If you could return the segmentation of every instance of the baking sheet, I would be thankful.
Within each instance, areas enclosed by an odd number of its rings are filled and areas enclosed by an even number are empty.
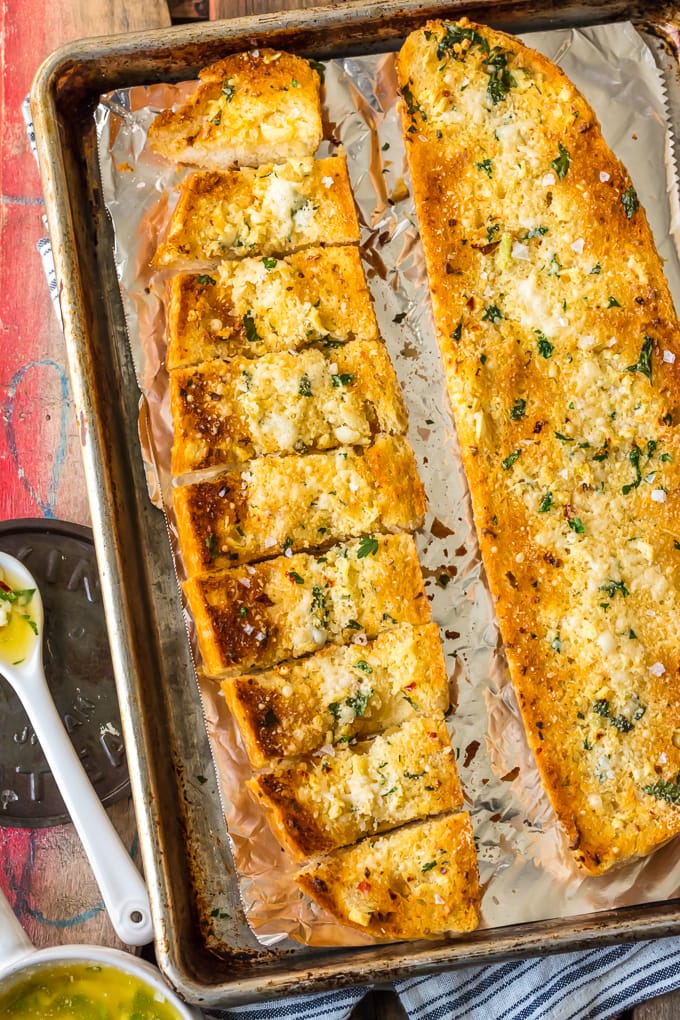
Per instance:
[[[669,898],[679,890],[680,868],[673,866],[674,848],[671,844],[647,860],[595,879],[577,870],[564,846],[527,749],[484,580],[430,318],[425,275],[409,193],[395,102],[396,87],[392,55],[331,61],[326,66],[326,120],[336,142],[343,144],[363,222],[363,252],[379,322],[410,408],[410,436],[429,498],[428,518],[416,540],[435,619],[440,625],[450,676],[458,697],[452,736],[463,784],[473,815],[484,892],[482,925],[493,927]],[[97,113],[104,194],[116,233],[116,260],[138,379],[148,402],[151,442],[145,443],[151,498],[170,491],[167,383],[162,365],[162,279],[150,276],[147,266],[170,212],[177,172],[145,148],[146,129],[156,110],[189,92],[190,85],[120,91],[104,100]],[[674,164],[663,83],[651,53],[630,24],[578,31],[562,30],[525,38],[561,65],[594,106],[610,144],[628,168],[649,217],[676,301],[680,288],[676,243],[678,227]],[[315,944],[360,944],[358,933],[339,934],[291,885],[292,865],[284,864],[257,809],[242,788],[247,762],[215,686],[203,681],[202,694],[247,915],[258,937],[268,945],[290,935]]]

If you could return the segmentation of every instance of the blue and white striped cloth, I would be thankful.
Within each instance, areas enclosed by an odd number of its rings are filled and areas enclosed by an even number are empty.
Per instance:
[[[397,983],[394,987],[410,1020],[610,1020],[639,1002],[680,988],[680,944],[676,938],[538,958],[455,970],[429,977],[420,977]],[[208,1014],[223,1020],[243,1018],[251,1020],[345,1020],[366,992],[365,988],[352,987],[347,990],[313,996],[281,999]]]
[[[410,1020],[608,1020],[642,1001],[680,988],[680,940],[665,939],[503,963],[459,969],[427,977],[419,977],[394,984],[394,988]],[[284,998],[223,1011],[212,1011],[205,1016],[228,1020],[244,1017],[252,1020],[345,1020],[367,992],[367,987],[351,987],[343,990],[309,996]],[[49,240],[41,239],[38,246],[56,313],[61,322],[57,283]],[[35,144],[28,102],[23,109],[30,144],[35,154]]]

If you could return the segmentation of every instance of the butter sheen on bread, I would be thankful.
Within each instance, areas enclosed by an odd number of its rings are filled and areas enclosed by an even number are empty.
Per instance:
[[[414,715],[433,717],[449,708],[449,687],[438,629],[435,623],[414,626],[404,623],[388,628],[368,643],[330,646],[297,661],[288,661],[262,673],[242,675],[222,682],[221,688],[239,728],[253,768],[262,768],[281,758],[310,753],[325,744],[336,744],[396,726]]]
[[[430,620],[430,604],[425,594],[423,579],[413,538],[408,534],[375,535],[369,544],[363,539],[312,553],[296,553],[192,578],[185,582],[184,589],[195,624],[204,672],[215,677],[238,674],[252,668],[263,668],[319,650],[328,642],[360,648],[370,639],[399,623],[422,624]]]
[[[178,202],[172,214],[166,234],[153,259],[154,268],[184,270],[211,267],[226,258],[239,258],[255,254],[270,257],[286,254],[305,247],[322,244],[351,244],[359,241],[359,226],[344,155],[316,160],[308,158],[250,168],[246,167],[223,172],[195,171],[182,180]]]
[[[450,740],[443,719],[415,717],[363,744],[341,747],[319,757],[301,758],[291,765],[260,774],[248,781],[248,787],[265,809],[271,826],[280,842],[296,861],[350,844],[365,835],[395,828],[409,821],[458,809],[462,806],[463,799]]]
[[[169,282],[166,367],[170,370],[219,358],[241,357],[256,358],[268,353],[299,349],[311,344],[378,339],[379,333],[358,247],[330,245],[326,247],[313,246],[281,258],[257,256],[222,262],[208,273],[174,275]]]
[[[201,70],[199,77],[201,84],[186,102],[175,109],[162,111],[151,124],[148,135],[152,148],[165,157],[178,162],[215,170],[227,169],[235,164],[252,166],[314,155],[322,136],[319,75],[306,60],[291,54],[264,48],[253,51],[233,54]]]
[[[464,21],[431,23],[408,37],[398,59],[404,133],[439,340],[484,561],[529,742],[549,796],[577,862],[594,873],[650,851],[680,831],[680,701],[677,677],[680,666],[679,447],[678,321],[644,213],[627,172],[606,146],[594,113],[560,70],[513,38]]]
[[[448,932],[468,932],[477,928],[479,903],[481,897],[472,827],[469,813],[460,813],[424,820],[377,837],[365,838],[353,846],[339,849],[303,867],[296,877],[297,884],[340,922],[380,938],[399,939],[431,937]]]

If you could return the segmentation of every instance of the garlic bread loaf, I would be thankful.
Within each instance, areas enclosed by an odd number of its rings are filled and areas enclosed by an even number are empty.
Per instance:
[[[339,747],[322,756],[298,759],[293,765],[256,775],[247,784],[252,794],[264,807],[273,832],[283,847],[297,860],[353,843],[363,836],[394,828],[409,821],[459,809],[463,801],[453,753],[444,720],[415,717],[363,744]]]
[[[309,158],[250,168],[246,167],[223,172],[195,171],[183,180],[178,201],[165,236],[153,259],[154,268],[184,270],[209,268],[225,259],[251,255],[274,256],[285,254],[307,246],[355,243],[359,240],[359,226],[345,159],[342,155],[318,160]]]
[[[367,446],[378,433],[401,434],[406,430],[407,416],[397,378],[384,345],[376,341],[354,341],[334,349],[310,349],[273,353],[254,360],[240,357],[227,360],[217,360],[172,372],[170,380],[170,402],[173,427],[172,471],[174,475],[218,465],[229,465],[264,455],[326,450],[345,444]]]
[[[344,644],[361,652],[369,639],[400,623],[423,624],[430,620],[430,609],[414,542],[410,534],[381,535],[331,547],[324,552],[289,554],[187,580],[184,589],[195,624],[204,672],[215,677],[237,674],[252,668],[260,669],[319,650],[327,643]]]
[[[476,928],[481,897],[471,820],[467,812],[420,821],[376,837],[365,838],[353,846],[339,849],[304,866],[296,877],[297,885],[340,922],[379,938],[404,939],[431,937],[449,932],[469,932]]]
[[[150,125],[148,136],[152,148],[164,157],[181,163],[214,170],[228,169],[235,164],[254,166],[314,155],[322,137],[319,75],[306,60],[291,54],[264,48],[231,55],[205,68],[199,73],[200,85],[190,98],[176,109],[162,111]]]
[[[397,726],[414,715],[435,717],[449,708],[449,687],[438,629],[434,622],[419,626],[404,624],[393,626],[364,645],[330,646],[296,661],[284,662],[272,669],[256,674],[247,674],[222,681],[221,687],[233,716],[236,720],[253,768],[263,768],[280,758],[308,754],[325,744],[335,744]]]
[[[189,576],[238,562],[246,562],[292,550],[310,549],[377,531],[412,531],[421,525],[427,503],[411,447],[403,437],[379,435],[367,448],[342,447],[330,452],[257,458],[240,469],[221,473],[211,480],[179,486],[173,490],[173,503],[182,556]]]
[[[169,282],[166,367],[170,370],[219,358],[240,357],[256,358],[267,353],[301,348],[311,343],[378,339],[378,328],[358,248],[354,245],[329,247],[311,247],[281,258],[257,257],[221,262],[208,273],[174,275]]]
[[[431,23],[409,36],[398,58],[404,134],[439,340],[483,557],[527,734],[547,792],[578,863],[594,874],[651,850],[680,831],[680,442],[679,332],[677,318],[643,209],[627,172],[606,145],[593,111],[560,70],[516,39],[464,21]]]

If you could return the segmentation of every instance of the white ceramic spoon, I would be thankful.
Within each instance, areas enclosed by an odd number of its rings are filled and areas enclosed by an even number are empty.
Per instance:
[[[43,606],[39,590],[34,578],[20,560],[0,551],[0,567],[6,583],[12,590],[33,591],[32,598],[17,611],[29,617],[33,624],[25,625],[20,659],[16,658],[16,648],[0,645],[0,674],[10,683],[23,705],[90,862],[114,929],[121,940],[129,945],[140,946],[152,941],[153,933],[148,895],[143,879],[129,855],[91,783],[67,734],[46,682],[43,667]]]

